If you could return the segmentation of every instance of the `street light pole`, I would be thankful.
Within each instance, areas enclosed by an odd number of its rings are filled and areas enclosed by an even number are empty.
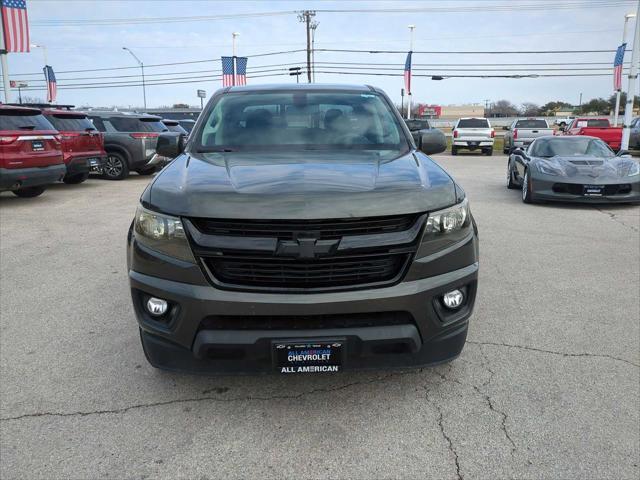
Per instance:
[[[412,94],[411,89],[410,87],[408,93],[407,91],[408,101],[408,106],[407,119],[411,119],[412,99]],[[408,27],[410,31],[410,47],[409,52],[413,52],[413,37],[415,26],[416,25],[408,25]],[[409,82],[409,86],[411,85]]]
[[[130,53],[137,62],[141,68],[142,81],[143,97],[144,110],[146,111],[147,107],[146,96],[146,87],[145,83],[144,66],[143,62],[128,48],[126,47],[122,47],[122,48]]]
[[[232,56],[235,57],[236,57],[236,39],[240,34],[237,32],[233,32],[232,35]]]
[[[638,67],[640,44],[640,1],[637,8],[635,27],[630,71],[628,77],[628,86],[623,125],[623,133],[621,145],[621,150],[627,150],[629,146],[630,132],[630,125],[632,120],[634,99],[636,91],[636,86],[638,78]]]
[[[619,108],[621,93],[621,89],[616,90],[615,114],[614,112],[614,126],[618,125],[619,112]],[[626,41],[627,28],[628,20],[631,18],[636,17],[636,14],[632,13],[627,13],[624,18],[624,23],[622,41],[623,45]]]

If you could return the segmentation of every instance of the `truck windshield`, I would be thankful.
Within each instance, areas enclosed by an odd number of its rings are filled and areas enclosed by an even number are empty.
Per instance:
[[[280,92],[240,92],[223,95],[209,113],[198,135],[195,147],[197,151],[252,150],[274,150],[293,147],[307,149],[350,149],[403,151],[409,148],[397,119],[382,96],[374,92],[349,92],[337,91],[315,92],[293,90]]]
[[[600,158],[609,158],[615,156],[613,152],[604,142],[599,139],[584,137],[561,137],[557,138],[539,139],[532,144],[529,154],[532,156],[548,158],[556,156],[592,156]]]
[[[531,129],[540,128],[544,129],[549,127],[548,126],[545,120],[537,120],[533,119],[535,120],[520,120],[516,122],[515,128],[529,128]]]
[[[489,128],[489,124],[487,120],[482,118],[474,118],[470,119],[460,119],[457,128]]]

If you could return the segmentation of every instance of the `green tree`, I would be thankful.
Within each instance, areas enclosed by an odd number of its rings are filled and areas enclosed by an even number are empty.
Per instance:
[[[603,98],[594,98],[583,104],[580,108],[580,113],[585,114],[593,113],[601,115],[605,115],[610,113],[610,102]]]
[[[534,103],[526,102],[522,104],[521,109],[521,114],[524,116],[537,116],[541,114],[541,107]]]
[[[620,105],[619,112],[624,113],[627,97],[626,92],[621,92],[620,99]],[[608,99],[610,111],[614,111],[615,109],[616,94],[612,94]],[[640,105],[640,96],[634,96],[634,107]]]
[[[542,114],[549,115],[561,110],[569,110],[574,107],[569,103],[561,101],[552,101],[540,106],[540,110]]]

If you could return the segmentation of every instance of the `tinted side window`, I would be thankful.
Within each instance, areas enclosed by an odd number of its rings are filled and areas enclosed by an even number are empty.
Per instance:
[[[105,132],[106,130],[103,120],[99,117],[90,117],[91,122],[92,122],[96,129],[100,131],[101,132]]]
[[[151,119],[144,119],[132,117],[112,117],[108,119],[115,129],[120,132],[158,132],[166,131],[166,127],[159,120]]]
[[[15,111],[0,111],[0,130],[56,130],[49,121],[47,121],[43,115],[25,115]]]
[[[57,130],[62,131],[85,131],[88,129],[96,129],[89,119],[84,116],[60,115],[45,115],[46,117]]]

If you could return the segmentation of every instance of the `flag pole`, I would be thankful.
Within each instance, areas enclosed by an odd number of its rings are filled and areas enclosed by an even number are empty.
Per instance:
[[[628,86],[623,125],[623,133],[621,145],[621,150],[627,150],[629,146],[630,132],[630,125],[632,120],[634,100],[636,89],[636,85],[638,77],[638,67],[640,44],[640,1],[637,8],[635,28],[630,71],[628,77]]]
[[[412,99],[411,84],[411,80],[412,72],[410,69],[409,76],[409,82],[408,84],[409,88],[407,93],[408,99],[408,106],[407,119],[411,119]],[[408,27],[410,30],[410,48],[409,52],[411,53],[413,50],[413,36],[415,25],[409,25]]]
[[[9,77],[8,66],[7,53],[2,52],[4,53],[0,53],[0,62],[2,69],[3,82],[4,94],[5,103],[11,103],[11,97]]]
[[[622,87],[616,90],[615,112],[614,115],[614,126],[618,126],[619,112],[620,100]],[[626,43],[627,30],[627,26],[629,18],[633,18],[637,14],[629,13],[625,15],[625,19],[623,29],[622,44]],[[624,62],[622,67],[624,69]]]
[[[3,16],[2,9],[0,9],[0,64],[2,72],[5,103],[11,103],[11,96],[9,76],[7,54],[3,26],[4,23],[2,18]]]

